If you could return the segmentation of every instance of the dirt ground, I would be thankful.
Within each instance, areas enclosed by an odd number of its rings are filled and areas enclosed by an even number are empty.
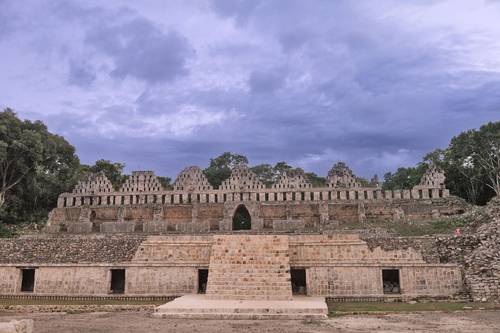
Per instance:
[[[261,321],[235,320],[228,321],[216,320],[174,320],[153,318],[147,313],[124,312],[67,314],[49,313],[23,314],[0,313],[0,321],[6,321],[12,319],[33,318],[35,323],[35,333],[65,333],[88,332],[124,333],[128,332],[141,333],[168,332],[205,333],[250,332],[260,333],[269,332],[357,332],[476,332],[486,333],[493,332],[500,332],[500,311],[469,311],[448,313],[431,312],[407,314],[368,315],[357,315],[341,316],[318,322],[265,320]]]

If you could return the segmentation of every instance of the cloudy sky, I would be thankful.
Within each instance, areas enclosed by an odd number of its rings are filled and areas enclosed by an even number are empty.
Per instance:
[[[228,150],[248,155],[251,164],[272,163],[282,160],[323,175],[336,160],[345,160],[357,174],[367,177],[414,164],[427,152],[447,145],[451,137],[466,129],[475,128],[486,122],[500,119],[500,0],[371,0],[361,1],[270,0],[68,1],[22,1],[0,0],[0,107],[11,107],[23,118],[44,120],[50,130],[66,137],[76,148],[81,160],[87,164],[102,158],[125,162],[128,170],[153,169],[158,174],[174,177],[186,165],[207,165],[208,159]]]

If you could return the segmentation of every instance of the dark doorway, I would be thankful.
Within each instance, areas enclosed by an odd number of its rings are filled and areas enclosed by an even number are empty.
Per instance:
[[[22,274],[21,291],[22,292],[33,292],[34,290],[35,276],[35,269],[23,269],[21,270]]]
[[[112,293],[115,294],[123,294],[125,290],[125,269],[112,269],[111,272],[111,284],[110,288]]]
[[[401,293],[400,282],[399,269],[384,269],[382,270],[382,274],[383,286],[384,294],[399,294]]]
[[[234,214],[233,219],[233,230],[251,230],[251,217],[247,209],[244,205],[239,205],[241,206],[238,206]]]
[[[198,269],[198,294],[205,294],[208,280],[208,269]]]
[[[304,269],[296,269],[292,268],[290,272],[291,273],[291,277],[292,293],[295,295],[306,295],[307,293],[306,280],[306,270]]]

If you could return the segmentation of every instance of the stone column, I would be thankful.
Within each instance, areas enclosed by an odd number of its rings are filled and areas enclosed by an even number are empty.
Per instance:
[[[346,200],[346,192],[348,191],[342,190],[340,190],[340,200]]]

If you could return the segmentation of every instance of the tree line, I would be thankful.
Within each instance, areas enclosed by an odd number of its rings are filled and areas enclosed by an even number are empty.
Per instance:
[[[103,159],[96,161],[94,165],[86,165],[81,163],[72,145],[63,137],[49,132],[45,124],[40,121],[21,120],[12,109],[7,108],[0,112],[0,223],[36,222],[45,220],[50,210],[56,206],[58,194],[68,192],[89,173],[103,172],[117,190],[128,176],[124,174],[125,164]],[[492,196],[500,194],[500,122],[492,122],[482,126],[477,130],[473,129],[462,133],[452,139],[448,147],[430,152],[417,166],[402,168],[385,174],[382,186],[386,189],[409,189],[416,185],[430,163],[435,163],[446,172],[446,184],[452,194],[459,196],[475,204],[485,204]],[[285,162],[279,162],[273,165],[263,163],[250,168],[266,186],[270,186],[278,180],[281,175],[299,173],[314,186],[322,186],[326,184],[326,179],[312,172],[306,172]],[[211,185],[216,188],[229,177],[234,166],[241,163],[248,164],[248,158],[243,155],[226,152],[209,160],[209,164],[203,171]],[[160,181],[165,188],[172,188],[171,177],[160,177]],[[365,178],[357,178],[363,186],[371,184]],[[379,181],[375,176],[371,183]]]

